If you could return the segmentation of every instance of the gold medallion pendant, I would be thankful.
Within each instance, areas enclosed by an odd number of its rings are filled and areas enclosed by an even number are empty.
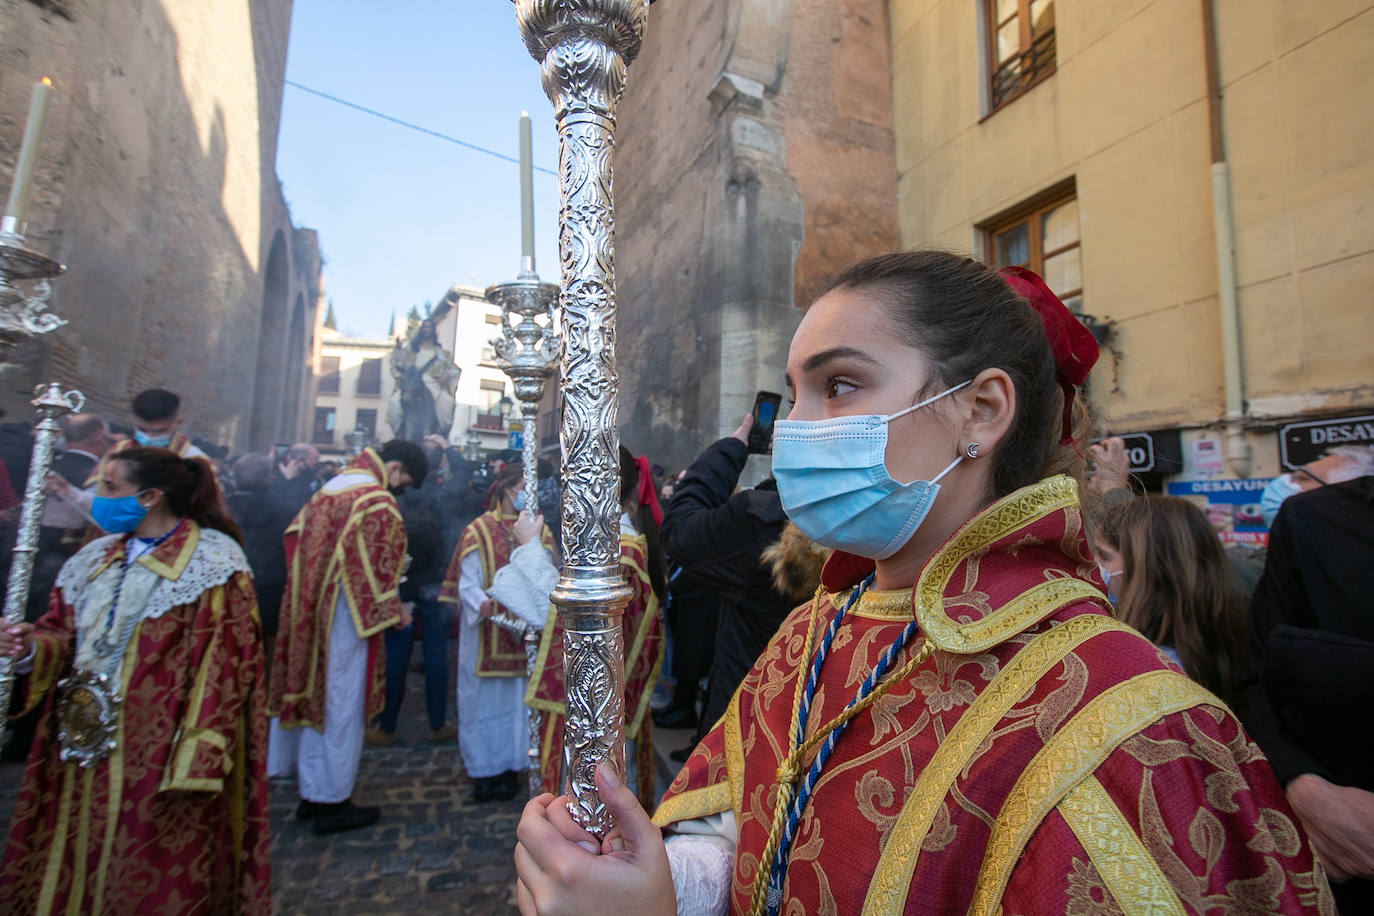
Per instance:
[[[84,768],[89,768],[108,755],[115,748],[118,713],[121,700],[106,674],[79,670],[59,682],[58,712],[60,752],[62,762],[75,762]]]

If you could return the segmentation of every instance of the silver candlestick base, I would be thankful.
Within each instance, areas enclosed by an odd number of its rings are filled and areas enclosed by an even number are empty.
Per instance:
[[[0,353],[7,351],[16,344],[50,332],[66,324],[66,320],[45,310],[51,290],[49,281],[66,271],[65,265],[28,247],[20,226],[9,216],[0,223]],[[16,283],[32,283],[32,291],[27,293]]]
[[[526,256],[523,270],[516,280],[494,285],[486,290],[485,299],[502,307],[502,337],[491,340],[501,367],[512,380],[523,418],[522,449],[525,505],[531,512],[538,509],[538,485],[536,424],[539,404],[559,358],[559,341],[553,329],[553,308],[560,291],[558,285],[540,282],[531,256]],[[531,707],[527,712],[529,717],[529,789],[532,797],[543,792],[539,769],[541,713]],[[527,659],[527,676],[534,676],[539,637],[536,628],[527,627],[524,634]]]
[[[601,837],[614,825],[594,783],[595,768],[604,761],[624,777],[624,663],[621,621],[631,593],[619,569],[619,446],[615,344],[616,298],[614,276],[612,161],[616,108],[624,90],[627,67],[638,54],[647,26],[649,0],[514,0],[518,29],[529,52],[540,63],[543,86],[554,107],[560,141],[560,249],[563,292],[561,313],[563,406],[561,422],[563,570],[552,597],[564,626],[565,754],[570,813],[579,825]]]

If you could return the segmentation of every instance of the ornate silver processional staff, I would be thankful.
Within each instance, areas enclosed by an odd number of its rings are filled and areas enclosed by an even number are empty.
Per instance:
[[[26,482],[3,612],[5,626],[24,622],[40,530],[39,526],[46,501],[45,483],[53,462],[55,445],[61,417],[80,411],[84,405],[85,397],[76,391],[63,392],[56,382],[38,386],[33,403],[39,418],[35,431],[28,476]],[[0,655],[0,711],[7,711],[11,700],[15,658]],[[0,712],[0,722],[5,720],[4,713]]]
[[[533,222],[532,161],[529,117],[522,113],[520,130],[522,221],[522,258],[518,279],[490,286],[485,293],[486,300],[502,307],[502,337],[491,340],[501,367],[511,379],[522,414],[522,441],[525,507],[533,513],[538,508],[538,487],[536,418],[546,385],[559,359],[559,342],[553,327],[553,307],[560,290],[556,284],[540,282],[535,266]],[[530,734],[528,756],[530,765],[529,784],[531,797],[543,791],[540,775],[540,711],[528,708]],[[526,651],[528,676],[533,676],[541,633],[536,627],[519,624]],[[493,617],[498,624],[506,626],[506,621]]]
[[[514,0],[518,29],[527,48],[541,66],[543,88],[554,106],[560,140],[560,248],[563,288],[561,304],[563,414],[561,419],[563,570],[552,597],[564,626],[565,758],[572,817],[593,835],[604,836],[613,825],[592,778],[597,764],[606,761],[624,775],[624,688],[622,616],[631,594],[619,570],[619,448],[615,346],[616,303],[613,260],[612,161],[616,108],[624,89],[628,65],[639,53],[647,25],[649,0]]]
[[[45,78],[36,85],[5,214],[0,220],[0,361],[18,344],[61,327],[68,322],[54,314],[45,312],[51,280],[66,271],[63,264],[27,246],[25,235],[27,210],[51,91],[51,82]],[[5,626],[23,622],[32,578],[41,519],[46,501],[45,481],[52,465],[60,418],[83,408],[85,399],[78,391],[63,392],[58,382],[38,386],[32,404],[40,418],[35,430],[29,470],[23,497],[3,613]],[[12,692],[14,659],[0,656],[0,724],[5,722]],[[33,283],[32,293],[25,293],[19,283]]]

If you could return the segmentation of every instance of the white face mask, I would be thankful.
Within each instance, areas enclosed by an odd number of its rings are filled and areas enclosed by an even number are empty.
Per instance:
[[[1100,564],[1098,566],[1100,575],[1103,579],[1109,601],[1115,605],[1119,597],[1112,587],[1112,578],[1121,575],[1122,570],[1111,571]]]

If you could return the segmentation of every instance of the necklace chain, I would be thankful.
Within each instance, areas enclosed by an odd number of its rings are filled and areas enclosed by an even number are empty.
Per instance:
[[[98,653],[102,655],[108,655],[119,649],[111,639],[113,633],[116,614],[126,577],[129,569],[137,559],[154,551],[179,530],[184,520],[179,518],[176,524],[169,530],[155,539],[135,557],[130,558],[126,541],[124,557],[121,562],[121,570],[113,591],[113,596],[105,625],[100,635],[96,638],[95,643]]]

